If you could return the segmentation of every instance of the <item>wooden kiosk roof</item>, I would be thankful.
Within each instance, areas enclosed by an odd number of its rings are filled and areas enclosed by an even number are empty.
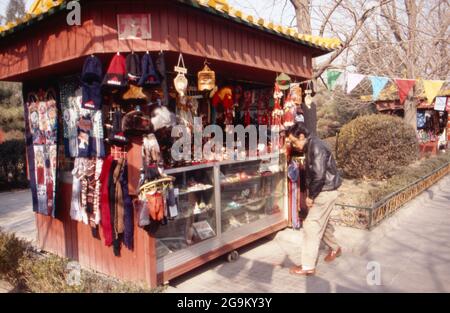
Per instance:
[[[34,4],[31,11],[21,20],[11,23],[0,29],[0,79],[5,80],[24,81],[38,78],[42,75],[57,75],[79,69],[85,56],[92,54],[109,54],[117,52],[144,51],[172,51],[203,58],[246,66],[250,68],[273,72],[284,72],[298,78],[309,78],[311,74],[311,58],[330,52],[340,44],[337,39],[328,39],[298,34],[295,30],[252,17],[230,7],[225,1],[179,0],[160,1],[152,0],[133,0],[129,1],[117,0],[80,0],[82,21],[82,26],[69,26],[66,21],[67,1],[38,0]],[[151,13],[152,40],[118,40],[116,15],[120,13]]]

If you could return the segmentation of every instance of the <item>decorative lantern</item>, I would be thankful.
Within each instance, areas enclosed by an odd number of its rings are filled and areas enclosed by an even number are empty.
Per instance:
[[[215,72],[211,70],[208,66],[206,61],[205,60],[204,68],[200,71],[198,73],[198,90],[200,91],[209,90],[213,90],[215,86]]]

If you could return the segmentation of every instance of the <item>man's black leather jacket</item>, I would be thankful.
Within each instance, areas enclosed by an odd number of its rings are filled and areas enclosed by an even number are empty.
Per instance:
[[[307,187],[309,192],[308,197],[314,199],[318,196],[321,191],[330,191],[338,189],[342,183],[342,179],[338,171],[335,160],[327,144],[315,136],[309,136],[307,145],[305,165],[306,173],[306,179]]]

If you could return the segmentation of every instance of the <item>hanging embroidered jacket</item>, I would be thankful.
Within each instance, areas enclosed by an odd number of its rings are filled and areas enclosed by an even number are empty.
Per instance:
[[[72,157],[105,157],[104,143],[103,142],[104,136],[102,118],[102,111],[98,110],[82,109],[82,91],[75,82],[61,83],[61,92],[64,132],[65,155]]]

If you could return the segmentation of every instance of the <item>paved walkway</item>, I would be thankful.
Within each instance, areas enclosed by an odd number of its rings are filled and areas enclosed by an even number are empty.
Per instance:
[[[317,275],[313,277],[294,277],[288,274],[289,267],[299,262],[302,231],[285,230],[278,233],[274,239],[262,239],[239,250],[240,258],[234,263],[227,263],[224,258],[220,258],[170,282],[167,292],[399,292],[450,292],[450,176],[447,176],[436,185],[429,189],[370,232],[342,227],[336,227],[336,234],[343,247],[343,255],[332,264],[325,264],[322,260],[326,252],[322,250]],[[0,193],[0,226],[6,230],[15,232],[21,237],[33,240],[36,236],[34,218],[31,207],[31,195],[27,190],[10,193]],[[369,262],[376,262],[380,267],[381,285],[368,285],[367,276],[373,277],[367,268]]]
[[[343,247],[343,255],[332,264],[324,264],[323,259],[326,251],[322,250],[316,276],[312,277],[294,277],[289,274],[289,267],[300,261],[300,245],[302,238],[302,231],[286,230],[278,233],[274,240],[264,239],[240,250],[241,258],[234,263],[228,263],[222,259],[216,260],[171,282],[167,292],[325,292],[450,292],[450,176],[447,176],[436,185],[429,189],[370,232],[340,227],[336,228],[336,235]],[[366,277],[373,278],[374,266],[368,262],[378,262],[381,274],[380,285],[369,285]]]
[[[19,190],[21,191],[5,192],[0,193],[0,228],[1,228],[8,232],[15,232],[18,237],[22,238],[35,243],[37,236],[34,214],[32,210],[32,205],[31,192],[28,190]]]

